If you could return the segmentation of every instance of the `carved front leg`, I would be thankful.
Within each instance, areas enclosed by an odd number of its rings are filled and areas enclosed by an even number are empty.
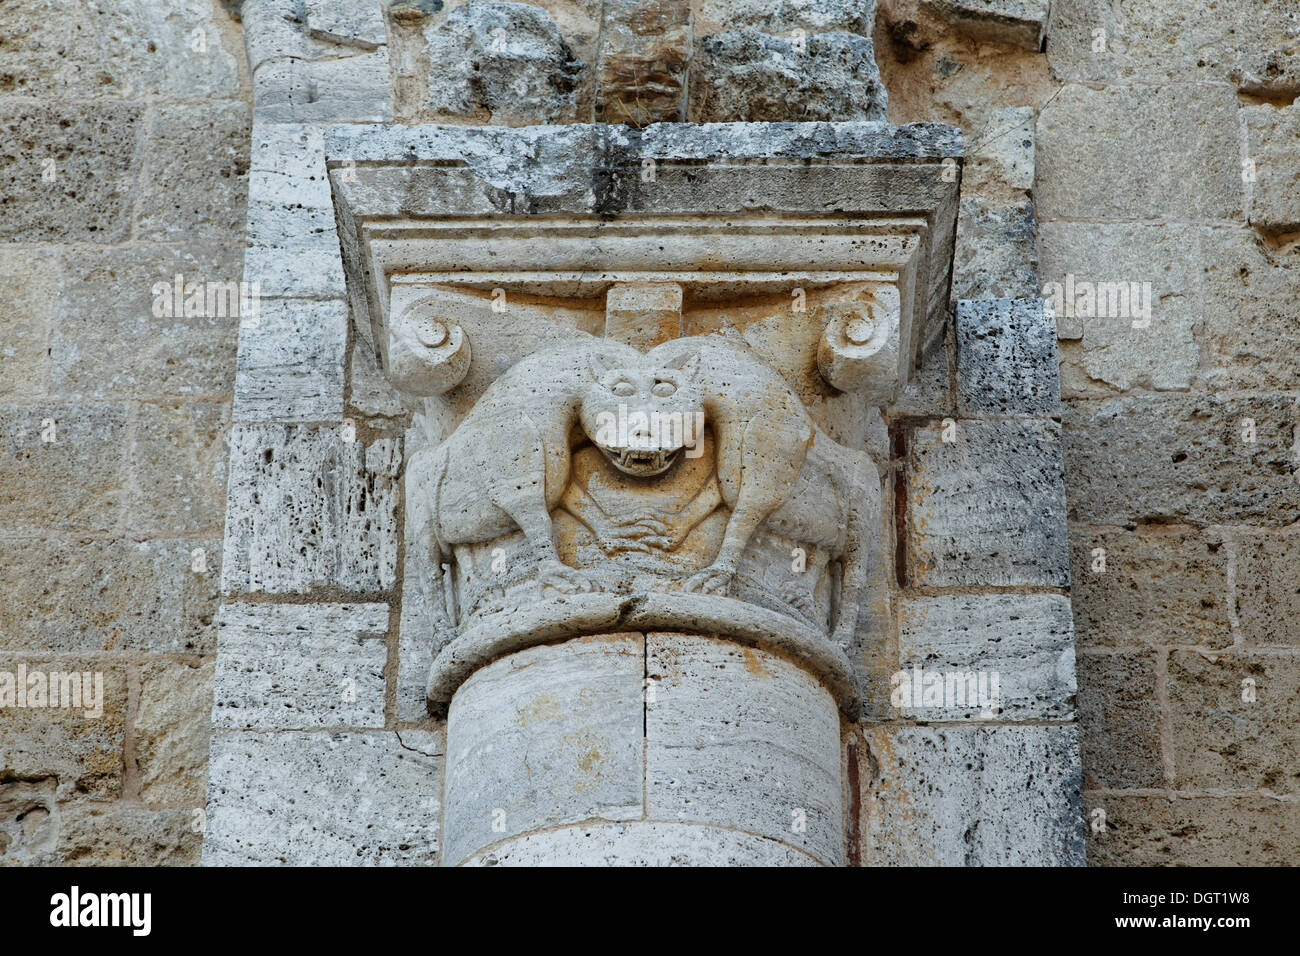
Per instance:
[[[589,529],[603,551],[610,555],[626,551],[637,551],[649,553],[656,549],[670,549],[669,530],[665,522],[652,517],[639,515],[607,516],[599,507],[580,482],[575,481],[568,486],[560,505]]]

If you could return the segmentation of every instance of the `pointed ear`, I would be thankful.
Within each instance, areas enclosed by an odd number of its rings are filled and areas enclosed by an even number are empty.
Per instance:
[[[668,361],[665,367],[679,370],[686,376],[690,378],[694,378],[698,372],[700,363],[699,355],[694,353],[686,353]]]

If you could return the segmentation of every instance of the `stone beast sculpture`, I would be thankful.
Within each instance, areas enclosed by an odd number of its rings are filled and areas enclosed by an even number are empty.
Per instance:
[[[435,569],[460,546],[486,542],[519,529],[540,556],[539,582],[567,593],[591,587],[583,571],[563,565],[557,554],[550,515],[568,486],[573,432],[578,427],[619,471],[649,480],[671,468],[691,437],[689,429],[658,429],[656,434],[629,433],[611,438],[601,418],[620,403],[690,421],[701,411],[716,435],[718,488],[731,513],[718,552],[711,564],[685,581],[684,590],[726,594],[754,532],[791,496],[818,433],[802,404],[781,376],[741,345],[715,336],[671,340],[644,354],[617,342],[594,340],[542,352],[520,361],[493,383],[449,438],[437,447],[415,453],[407,466],[408,503],[419,510],[416,528],[427,542]],[[802,484],[847,504],[843,462],[825,460],[822,448],[848,452],[821,434],[815,467],[836,472]],[[846,525],[840,523],[832,536],[838,553],[857,548],[841,542]],[[809,506],[793,503],[786,518],[793,518]],[[649,530],[629,528],[629,537]]]

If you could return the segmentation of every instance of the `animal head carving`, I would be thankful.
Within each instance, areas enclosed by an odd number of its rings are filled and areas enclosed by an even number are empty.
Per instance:
[[[703,427],[703,404],[697,378],[699,358],[688,353],[659,366],[647,361],[638,363],[597,353],[590,361],[591,381],[580,406],[580,423],[589,438],[617,470],[634,477],[648,478],[664,474],[678,461],[684,449],[695,446]]]

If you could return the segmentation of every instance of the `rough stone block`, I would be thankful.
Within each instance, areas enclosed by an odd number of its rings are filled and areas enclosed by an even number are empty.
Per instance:
[[[642,821],[619,823],[588,823],[578,828],[531,833],[479,853],[465,862],[467,866],[590,867],[634,866],[663,867],[703,866],[712,867],[737,866],[798,867],[817,866],[817,859],[789,845],[750,834],[697,825]]]
[[[951,595],[916,598],[901,603],[899,631],[900,672],[896,685],[903,707],[894,714],[931,721],[998,719],[1005,720],[1072,719],[1075,705],[1075,662],[1069,598],[1059,595]],[[941,677],[953,675],[953,681],[933,703],[925,691],[930,671]]]
[[[388,591],[395,585],[397,530],[398,473],[401,462],[400,440],[382,439],[368,446],[347,436],[344,428],[236,425],[231,434],[230,468],[231,472],[222,581],[224,593],[304,593],[314,588],[331,588],[350,593],[370,594]]]
[[[241,422],[298,422],[339,421],[342,417],[344,383],[343,372],[348,326],[348,304],[342,300],[263,299],[256,315],[242,320],[235,385],[234,421]]]
[[[1087,852],[1090,866],[1291,866],[1300,852],[1300,817],[1294,811],[1295,804],[1261,796],[1178,796],[1126,794],[1086,795],[1085,810],[1090,816],[1098,809],[1105,811],[1106,830],[1098,835],[1089,826]]]
[[[907,508],[905,529],[910,582],[929,586],[1020,585],[1067,586],[1069,578],[1059,425],[1050,421],[1004,421],[948,420],[911,428],[907,434]],[[945,431],[954,439],[944,442]]]
[[[1300,483],[1296,482],[1295,399],[1281,396],[1235,397],[1170,395],[1072,403],[1065,413],[1065,458],[1071,521],[1108,525],[1179,521],[1200,525],[1229,524],[1291,524],[1300,512]],[[1256,441],[1248,442],[1251,422]]]
[[[194,807],[203,805],[205,793],[214,667],[210,660],[204,664],[158,661],[143,664],[140,669],[141,690],[133,724],[136,763],[139,776],[140,798],[147,804]]]
[[[116,242],[127,238],[136,183],[136,145],[145,108],[137,104],[101,102],[70,107],[25,104],[8,110],[0,125],[0,241]]]
[[[55,393],[93,398],[167,395],[210,398],[228,396],[233,389],[233,353],[237,335],[242,252],[238,245],[166,245],[79,251],[65,260],[50,343],[50,389]]]
[[[643,817],[643,745],[645,649],[642,635],[603,635],[529,649],[497,660],[474,673],[457,691],[449,710],[444,847],[443,864],[453,866],[480,849],[519,833],[597,818],[616,821]]]
[[[1246,130],[1246,157],[1254,166],[1248,170],[1254,175],[1253,183],[1243,174],[1249,199],[1248,217],[1252,225],[1268,234],[1300,230],[1300,163],[1296,160],[1300,152],[1300,105],[1294,102],[1284,107],[1266,105],[1245,107],[1240,111]]]
[[[71,805],[61,812],[56,854],[49,862],[65,865],[104,867],[140,866],[195,866],[200,862],[201,840],[201,819],[195,816],[196,808],[178,809],[152,809],[118,805],[106,807],[92,804]]]
[[[333,202],[325,165],[322,128],[302,123],[259,123],[253,133],[249,190],[249,243],[245,264],[245,281],[256,284],[262,296],[343,297],[345,290]]]
[[[76,404],[53,402],[41,405],[9,406],[0,415],[0,485],[6,489],[0,500],[0,527],[8,531],[108,531],[116,528],[127,497],[127,405],[115,402]]]
[[[0,398],[45,395],[49,371],[49,340],[56,313],[54,305],[62,274],[62,260],[57,248],[48,246],[31,247],[7,245],[0,247],[0,326],[5,329],[4,341],[0,343],[0,360],[6,373],[0,377]]]
[[[1160,709],[1156,695],[1157,673],[1154,651],[1145,650],[1128,652],[1080,653],[1077,658],[1079,688],[1078,695],[1080,740],[1085,788],[1155,788],[1165,786],[1160,739]]]
[[[1189,388],[1201,360],[1194,333],[1198,323],[1200,267],[1195,251],[1189,255],[1187,232],[1163,226],[1094,223],[1044,222],[1041,231],[1043,297],[1053,305],[1062,337],[1082,338],[1082,355],[1067,350],[1062,367],[1063,387],[1067,394],[1109,393],[1138,387],[1162,390]]]
[[[1300,242],[1292,241],[1275,244],[1263,243],[1253,231],[1243,227],[1207,228],[1200,233],[1203,285],[1203,339],[1208,361],[1207,385],[1214,390],[1253,390],[1286,391],[1300,389],[1300,322],[1296,322],[1300,297]]]
[[[0,866],[32,866],[53,861],[61,823],[61,809],[56,792],[59,779],[52,773],[27,780],[7,772],[0,776]]]
[[[1033,202],[1026,198],[1013,201],[991,200],[977,194],[963,195],[960,205],[954,254],[952,295],[954,299],[1029,298],[1040,294],[1037,224]]]
[[[229,407],[223,403],[187,403],[175,405],[142,404],[137,407],[132,454],[132,486],[127,521],[131,530],[138,533],[191,533],[215,536],[221,533],[225,511],[226,472],[225,467],[225,441],[229,420]]]
[[[1139,82],[1196,81],[1228,85],[1256,95],[1275,96],[1293,93],[1300,84],[1300,57],[1295,54],[1294,8],[1288,3],[1253,4],[1247,16],[1238,5],[1189,3],[1178,0],[1117,5],[1086,0],[1052,0],[1047,53],[1054,74],[1062,78],[1099,83],[1134,80]]]
[[[871,39],[854,34],[820,33],[805,37],[777,37],[750,29],[739,29],[700,38],[690,65],[689,114],[693,123],[876,120],[885,120],[886,92],[876,64]]]
[[[1150,644],[1225,647],[1233,643],[1228,604],[1229,551],[1219,534],[1185,527],[1156,524],[1142,525],[1139,529],[1071,527],[1071,582],[1076,640],[1080,646],[1115,647]]]
[[[576,85],[584,65],[576,57],[546,10],[531,5],[493,0],[472,0],[456,8],[434,27],[431,20],[425,31],[425,51],[429,61],[428,92],[423,108],[437,113],[475,117],[489,124],[511,126],[568,123],[577,121]]]
[[[225,605],[218,619],[219,649],[213,696],[212,723],[215,727],[242,729],[382,728],[384,724],[386,641],[389,619],[387,604],[256,604]]]
[[[1080,806],[1078,733],[1073,726],[1002,726],[998,727],[880,727],[863,731],[866,749],[862,801],[863,863],[876,866],[1072,866],[1084,864],[1084,820]]]
[[[1041,109],[1038,124],[1037,204],[1043,219],[1227,219],[1241,216],[1242,199],[1236,93],[1229,85],[1110,87],[1095,89],[1071,83]]]
[[[205,0],[169,0],[164,8],[153,0],[87,0],[72,7],[61,0],[18,0],[6,7],[7,34],[11,35],[0,76],[0,92],[30,97],[84,99],[107,96],[142,99],[154,95],[181,98],[239,97],[238,35],[224,28],[229,16]]]
[[[432,865],[437,861],[443,745],[439,734],[414,731],[333,734],[318,732],[220,732],[212,738],[203,861],[204,865],[309,865],[313,866]]]
[[[306,59],[287,57],[268,60],[256,68],[253,74],[254,120],[263,123],[386,123],[392,121],[389,67],[386,47],[339,57],[339,52],[348,48],[323,43],[334,58]]]
[[[725,641],[682,634],[647,635],[646,792],[648,817],[683,822],[710,822],[798,846],[825,864],[838,865],[842,860],[843,825],[839,743],[839,719],[834,700],[813,676],[780,657]]]
[[[953,414],[955,409],[949,382],[949,360],[947,344],[941,339],[923,355],[920,369],[900,392],[899,396],[889,410],[893,416],[916,416],[935,417]]]
[[[123,668],[95,658],[50,657],[0,657],[0,699],[7,701],[3,709],[4,729],[0,736],[0,777],[37,781],[51,778],[50,789],[61,801],[74,796],[96,800],[111,800],[121,797],[124,785],[123,758],[128,701],[127,678]],[[58,691],[59,707],[52,706],[51,682]],[[62,706],[68,691],[70,706]],[[18,689],[25,684],[25,694]]]
[[[1235,610],[1240,634],[1245,644],[1254,646],[1269,645],[1294,646],[1300,644],[1300,629],[1295,625],[1300,618],[1300,535],[1293,531],[1272,534],[1235,534],[1231,543],[1235,556]]]
[[[386,30],[384,25],[382,0],[304,0],[309,35],[314,38],[366,49],[374,49],[386,43]]]
[[[962,191],[967,194],[974,192],[986,197],[1007,201],[1023,199],[1034,187],[1035,167],[1036,113],[1032,107],[1007,107],[991,111],[970,139],[962,172]]]
[[[151,539],[143,541],[64,538],[0,539],[0,566],[5,567],[9,600],[0,605],[0,628],[10,649],[28,652],[69,653],[90,652],[211,653],[216,647],[213,617],[217,606],[221,551],[221,539]]]
[[[1002,43],[1015,48],[1035,52],[1041,49],[1048,20],[1050,0],[919,0],[923,8],[956,25],[975,39]]]
[[[143,152],[144,171],[140,196],[136,206],[136,235],[143,239],[225,239],[243,232],[246,208],[251,111],[247,103],[218,101],[197,106],[158,106],[152,115]],[[194,161],[197,155],[205,158],[201,164]]]
[[[1171,713],[1176,784],[1183,789],[1214,789],[1228,784],[1235,789],[1262,789],[1278,795],[1300,793],[1300,756],[1295,745],[1294,729],[1300,721],[1300,700],[1295,691],[1300,682],[1300,658],[1283,654],[1254,653],[1207,655],[1191,651],[1173,651],[1169,659],[1168,691]]]
[[[875,24],[876,0],[765,0],[703,0],[697,4],[692,4],[696,30],[702,34],[721,32],[726,29],[753,28],[774,34],[791,34],[798,29],[806,33],[843,32],[871,36]]]
[[[1051,415],[1060,411],[1055,319],[1044,307],[1042,298],[960,301],[956,311],[958,408],[966,415],[1001,414]]]
[[[595,79],[595,114],[597,121],[611,123],[627,122],[639,127],[656,122],[681,122],[685,115],[687,68],[693,49],[690,6],[668,0],[611,0],[603,5],[603,17]]]

